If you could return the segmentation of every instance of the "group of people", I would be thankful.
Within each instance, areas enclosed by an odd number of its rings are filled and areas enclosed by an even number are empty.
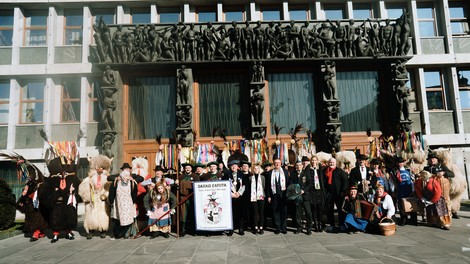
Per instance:
[[[246,20],[241,28],[235,20],[228,29],[224,23],[216,27],[210,22],[205,25],[200,25],[198,30],[193,22],[188,26],[181,22],[168,27],[156,28],[154,24],[133,26],[125,29],[120,25],[112,32],[102,20],[94,27],[97,58],[102,62],[110,61],[116,63],[151,62],[164,60],[181,61],[244,60],[282,58],[354,57],[383,55],[388,56],[399,56],[406,55],[410,47],[409,37],[411,32],[409,15],[406,11],[393,25],[389,19],[384,23],[367,21],[359,25],[352,19],[346,25],[339,21],[335,22],[327,21],[311,27],[309,21],[304,21],[301,26],[293,20],[285,25],[271,21],[265,25],[258,21],[252,23]]]
[[[77,226],[77,199],[79,195],[85,205],[84,226],[89,240],[96,234],[105,239],[109,227],[113,226],[112,238],[128,238],[139,233],[137,217],[145,219],[150,239],[160,236],[168,238],[171,231],[172,221],[180,221],[180,236],[199,234],[195,229],[193,181],[230,181],[233,224],[239,235],[244,235],[249,228],[254,234],[264,234],[270,218],[275,234],[287,233],[288,215],[292,218],[294,233],[331,232],[376,232],[379,223],[385,218],[395,221],[402,225],[409,223],[418,225],[417,215],[421,210],[428,224],[448,230],[451,224],[452,210],[449,197],[450,183],[453,173],[439,162],[436,156],[429,155],[429,165],[422,172],[415,174],[405,167],[406,161],[397,157],[395,169],[385,168],[380,159],[372,159],[368,168],[367,156],[359,156],[357,167],[345,171],[337,166],[335,158],[331,158],[323,165],[315,155],[310,158],[304,157],[297,161],[291,170],[276,158],[271,162],[251,164],[248,160],[230,160],[227,167],[221,162],[210,162],[206,165],[183,163],[181,172],[177,174],[160,166],[154,168],[154,174],[139,175],[140,167],[136,171],[127,163],[123,163],[120,174],[112,175],[108,172],[112,160],[104,156],[91,162],[89,175],[80,183],[73,170],[74,166],[65,166],[57,158],[48,165],[54,173],[44,179],[44,184],[28,184],[19,203],[26,213],[27,226],[33,231],[31,242],[43,236],[47,227],[53,230],[52,242],[58,242],[60,231],[65,231],[67,239],[74,239],[73,231]],[[414,199],[420,209],[409,210],[404,201]],[[180,211],[178,218],[172,217],[179,205]],[[228,230],[226,235],[233,236],[233,230]],[[400,216],[398,220],[394,217],[398,210]],[[208,236],[212,232],[203,232]]]

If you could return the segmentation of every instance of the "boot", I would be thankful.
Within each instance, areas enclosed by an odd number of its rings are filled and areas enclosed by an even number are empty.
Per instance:
[[[460,219],[460,218],[457,213],[458,212],[453,212],[452,214],[452,218],[455,219]]]
[[[74,239],[74,234],[71,232],[70,232],[66,235],[66,239],[70,240],[74,240],[75,238]]]
[[[91,231],[87,234],[86,239],[88,240],[92,239],[93,235],[92,231],[90,230]]]
[[[100,238],[103,238],[101,239],[106,238],[106,232],[104,231],[103,230],[100,234]]]
[[[54,243],[58,241],[60,239],[58,238],[59,232],[53,232],[53,236],[54,234],[52,241],[51,239],[51,243]]]
[[[169,234],[167,233],[165,233],[161,232],[162,236],[165,238],[169,238]]]

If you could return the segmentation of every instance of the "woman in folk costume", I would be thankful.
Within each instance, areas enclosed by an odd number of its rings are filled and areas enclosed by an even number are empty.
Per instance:
[[[137,199],[137,182],[133,179],[129,170],[123,170],[119,175],[114,181],[110,187],[108,201],[109,199],[110,204],[114,204],[114,209],[112,217],[119,221],[119,228],[116,235],[116,238],[122,238],[120,237],[129,238],[128,231],[129,229],[134,222],[135,217],[137,216],[136,211],[137,207],[136,203]]]
[[[442,186],[438,177],[432,175],[426,171],[422,171],[420,174],[420,178],[416,180],[415,185],[415,189],[416,195],[419,200],[425,207],[426,217],[428,225],[434,226],[438,226],[445,230],[449,230],[451,224],[450,213],[447,207],[446,202],[443,196]]]
[[[103,155],[96,156],[90,160],[90,170],[87,178],[84,179],[80,185],[79,193],[85,205],[84,226],[87,233],[87,239],[92,239],[94,231],[100,232],[100,237],[105,238],[109,226],[110,208],[109,204],[107,200],[109,193],[111,182],[107,182],[108,173],[112,160]]]
[[[249,180],[250,180],[251,189],[250,198],[251,206],[253,214],[253,220],[254,226],[253,233],[264,234],[263,228],[264,224],[265,197],[265,178],[262,172],[261,165],[258,163],[254,165],[254,174],[250,176]]]
[[[61,231],[65,231],[66,235],[66,239],[73,240],[74,238],[72,231],[76,229],[77,225],[77,203],[76,196],[78,192],[80,182],[76,174],[77,169],[75,163],[69,161],[64,157],[56,157],[48,162],[47,167],[51,176],[45,178],[43,186],[39,190],[39,200],[42,205],[44,205],[48,214],[49,226],[53,233],[53,238],[50,243],[56,243],[59,239],[59,235]]]
[[[378,206],[378,210],[375,213],[377,218],[375,219],[380,221],[383,218],[393,219],[395,222],[395,208],[392,197],[386,192],[385,193],[384,187],[382,184],[378,183],[376,187],[377,192],[376,193],[374,197],[374,203]]]
[[[148,224],[151,225],[149,230],[151,233],[151,239],[161,235],[167,239],[171,230],[171,214],[174,214],[175,209],[171,209],[176,206],[176,198],[173,193],[168,190],[163,182],[157,182],[154,188],[150,185],[148,191],[144,198],[144,206],[147,211],[148,220]]]
[[[344,230],[348,233],[360,231],[360,232],[364,232],[368,224],[368,220],[362,219],[362,215],[360,199],[358,195],[357,187],[354,185],[349,188],[348,196],[345,197],[341,209],[346,215],[343,226]]]

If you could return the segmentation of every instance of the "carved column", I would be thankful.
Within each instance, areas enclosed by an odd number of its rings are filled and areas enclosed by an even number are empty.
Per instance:
[[[324,88],[323,91],[323,101],[324,113],[326,117],[326,127],[325,125],[324,130],[326,137],[326,151],[340,151],[341,147],[341,123],[339,119],[340,105],[340,101],[337,94],[336,73],[336,66],[334,61],[325,61],[321,68],[323,79]]]
[[[101,113],[100,132],[102,135],[102,154],[110,158],[113,158],[116,151],[113,147],[115,142],[117,133],[116,124],[115,112],[117,107],[117,102],[115,94],[118,92],[118,75],[113,71],[108,64],[103,72],[101,88],[99,92],[100,94]]]
[[[407,72],[405,64],[407,60],[405,59],[398,59],[394,64],[393,62],[391,66],[392,72],[392,83],[396,106],[397,111],[396,115],[398,119],[400,126],[400,130],[408,132],[412,130],[412,122],[409,118],[410,113],[409,104],[409,98],[411,89],[405,85],[409,80],[408,72]]]
[[[176,94],[176,137],[177,143],[181,144],[184,147],[188,147],[193,146],[193,136],[191,132],[193,128],[192,124],[193,108],[193,104],[194,104],[192,96],[193,92],[193,81],[192,70],[188,68],[183,64],[181,67],[177,69],[176,76],[177,80],[176,85],[177,85]]]
[[[264,67],[261,61],[254,61],[251,69],[250,92],[250,102],[251,124],[251,138],[256,139],[262,138],[264,137],[263,133],[266,129],[266,123],[264,111],[265,101],[264,94],[265,80]]]

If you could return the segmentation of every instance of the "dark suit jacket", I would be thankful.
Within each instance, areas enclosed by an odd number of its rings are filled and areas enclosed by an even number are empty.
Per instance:
[[[266,195],[268,198],[272,198],[273,196],[273,191],[271,187],[271,180],[274,169],[267,174],[266,181]],[[282,191],[281,196],[283,199],[287,198],[286,193],[287,195],[287,188],[289,181],[289,177],[290,179],[289,173],[286,169],[282,168],[283,171],[286,179],[286,190]]]
[[[244,180],[245,177],[241,171],[237,171],[237,182],[236,191],[238,192],[239,189],[244,185],[249,185],[248,182],[249,181]],[[226,180],[233,181],[233,175],[231,171],[228,171],[223,175],[222,180]],[[247,191],[248,186],[245,187],[245,193],[244,191],[243,196],[247,195],[245,194],[248,190]]]
[[[306,169],[302,171],[302,177],[306,176],[306,181],[305,188],[301,188],[304,190],[304,194],[303,199],[306,200],[311,200],[312,198],[312,193],[315,189],[314,182],[314,169],[309,165]],[[324,197],[325,193],[325,188],[324,177],[322,169],[318,168],[316,170],[319,180],[320,186],[320,190],[323,194]]]
[[[351,170],[349,177],[349,185],[357,184],[358,186],[358,192],[361,193],[363,192],[362,176],[361,175],[360,166],[357,166]],[[365,167],[366,173],[366,180],[370,181],[371,180],[370,169],[369,167]]]
[[[328,184],[328,179],[326,175],[326,171],[328,167],[323,170],[325,187],[328,193],[334,197],[343,197],[347,191],[349,182],[348,178],[348,174],[343,170],[337,167],[336,168],[333,172],[332,175],[332,185]]]

